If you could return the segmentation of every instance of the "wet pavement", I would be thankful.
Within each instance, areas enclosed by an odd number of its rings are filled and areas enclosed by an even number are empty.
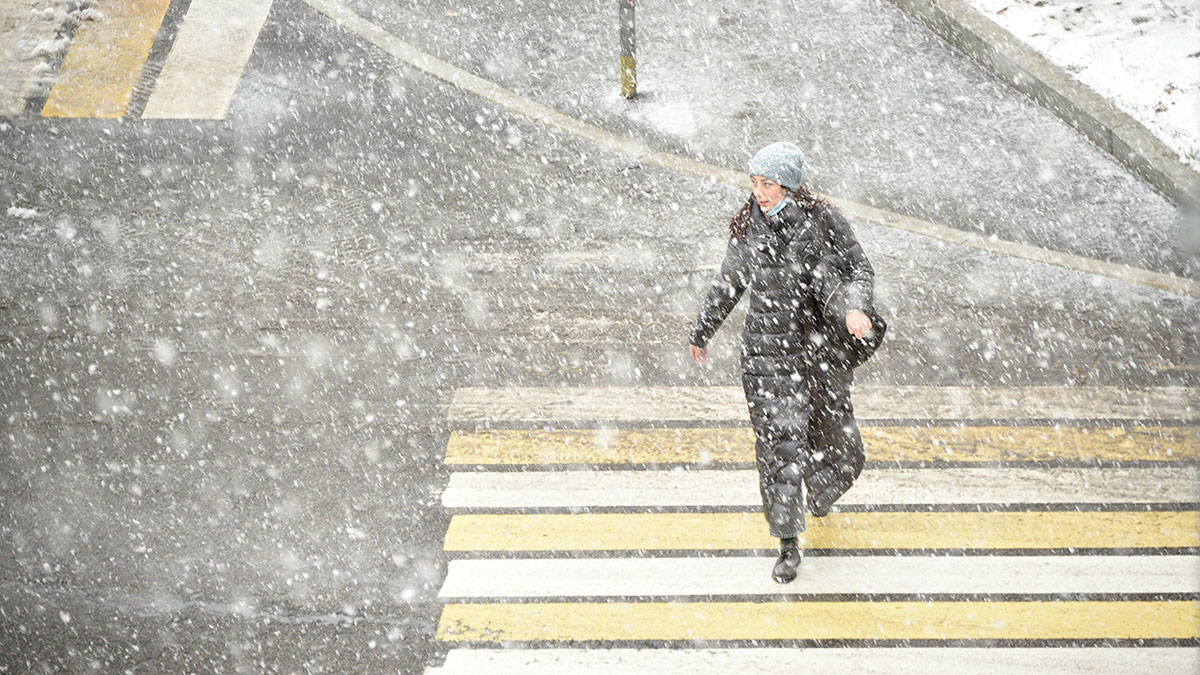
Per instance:
[[[720,258],[725,224],[742,199],[739,191],[607,153],[409,69],[296,0],[276,0],[224,120],[48,119],[29,114],[0,120],[0,206],[33,209],[33,218],[0,214],[0,507],[0,652],[11,671],[420,671],[445,655],[434,635],[444,574],[446,405],[460,386],[735,385],[739,310],[717,336],[710,367],[695,367],[685,355],[687,327]],[[628,104],[616,96],[615,12],[560,6],[412,3],[401,8],[357,2],[364,14],[423,49],[552,107],[665,150],[739,168],[759,144],[786,136],[805,146],[819,189],[952,226],[1096,258],[1197,277],[1183,213],[1044,111],[1012,92],[884,2],[781,4],[750,13],[737,6],[647,6],[639,16],[643,99]],[[860,385],[1195,385],[1196,299],[1077,272],[976,251],[866,223],[854,224],[878,275],[877,300],[891,324],[888,344],[858,376]],[[787,9],[805,29],[792,31],[775,16]]]

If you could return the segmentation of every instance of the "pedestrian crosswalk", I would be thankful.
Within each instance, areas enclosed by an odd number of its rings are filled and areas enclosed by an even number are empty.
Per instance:
[[[14,79],[33,81],[35,73],[55,68],[51,86],[40,109],[41,116],[64,118],[119,118],[131,114],[136,92],[142,87],[148,90],[140,118],[224,119],[273,0],[191,0],[176,32],[170,33],[171,43],[161,63],[148,64],[155,42],[164,38],[164,21],[172,0],[124,0],[105,4],[71,33],[65,23],[67,49],[61,58],[38,59],[29,46],[0,50],[4,71]],[[45,18],[31,11],[26,0],[0,5],[14,32],[31,33],[48,30]],[[30,101],[38,102],[37,88],[31,84],[6,93],[0,114],[21,114]]]
[[[812,520],[801,541],[807,555],[795,582],[781,587],[769,578],[777,542],[768,536],[760,511],[751,434],[737,388],[635,388],[459,389],[446,411],[452,426],[444,461],[452,471],[441,502],[451,515],[443,546],[448,559],[437,638],[450,648],[444,664],[427,670],[432,675],[478,672],[756,672],[849,665],[872,672],[1124,672],[1159,668],[1166,672],[1195,672],[1200,665],[1200,457],[1194,391],[1186,388],[858,388],[854,395],[869,459],[864,475],[829,516]]]

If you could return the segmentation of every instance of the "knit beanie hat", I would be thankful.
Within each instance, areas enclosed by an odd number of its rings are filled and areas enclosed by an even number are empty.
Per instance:
[[[773,181],[786,188],[799,188],[802,179],[804,158],[801,149],[790,142],[777,142],[764,147],[754,156],[749,165],[749,175],[760,175]]]

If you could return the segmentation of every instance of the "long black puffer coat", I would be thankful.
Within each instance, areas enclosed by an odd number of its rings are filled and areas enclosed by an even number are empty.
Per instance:
[[[756,437],[756,456],[764,511],[773,537],[792,537],[805,529],[804,507],[817,516],[825,515],[834,502],[847,491],[861,471],[866,458],[849,396],[853,370],[838,366],[821,343],[813,277],[834,264],[849,281],[848,308],[871,313],[874,272],[846,219],[833,206],[820,201],[810,210],[790,200],[779,214],[769,219],[751,198],[751,218],[742,237],[731,237],[718,277],[710,289],[692,329],[689,342],[704,348],[746,290],[750,289],[750,305],[743,334],[741,358],[743,384]],[[819,240],[822,233],[827,235],[827,245]]]

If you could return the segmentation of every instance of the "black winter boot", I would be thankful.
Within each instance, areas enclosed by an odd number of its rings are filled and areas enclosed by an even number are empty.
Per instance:
[[[797,570],[801,563],[802,557],[796,537],[781,538],[780,553],[772,573],[772,579],[778,583],[785,584],[794,580],[797,575]]]

